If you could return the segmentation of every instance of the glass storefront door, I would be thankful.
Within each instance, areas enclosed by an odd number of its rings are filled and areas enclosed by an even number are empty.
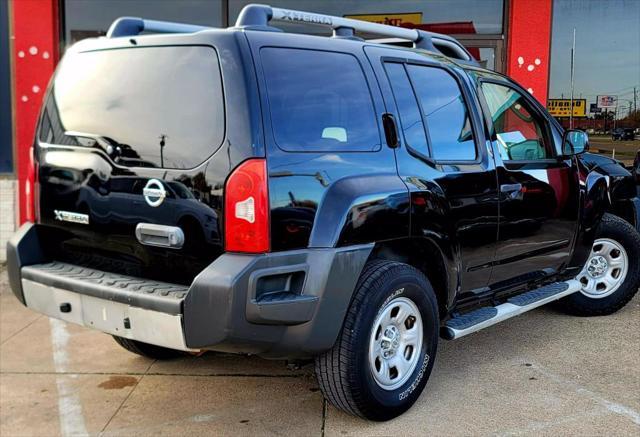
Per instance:
[[[459,40],[480,63],[482,67],[502,73],[505,73],[504,50],[504,41],[501,35],[481,38],[471,38],[460,35],[452,35]]]

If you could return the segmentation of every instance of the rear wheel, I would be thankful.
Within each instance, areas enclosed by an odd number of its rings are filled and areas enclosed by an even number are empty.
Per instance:
[[[568,313],[581,316],[592,316],[612,314],[620,309],[632,299],[640,286],[640,235],[636,229],[621,218],[606,213],[599,226],[591,253],[582,271],[576,278],[582,285],[580,292],[575,293],[561,300],[560,304]]]
[[[333,348],[316,359],[316,373],[320,387],[326,399],[340,410],[372,420],[383,421],[396,417],[410,408],[422,392],[433,366],[437,346],[439,321],[436,297],[430,284],[423,274],[409,265],[385,261],[375,261],[366,265],[360,278],[340,335]]]
[[[146,343],[117,336],[113,336],[114,340],[122,347],[128,351],[145,357],[160,360],[167,360],[185,356],[187,353],[183,351],[166,348]]]

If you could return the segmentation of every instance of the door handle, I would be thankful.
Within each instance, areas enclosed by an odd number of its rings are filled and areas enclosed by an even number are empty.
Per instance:
[[[394,118],[392,114],[388,113],[383,113],[382,120],[385,133],[385,137],[388,147],[393,148],[399,147],[399,140],[397,126]]]
[[[506,194],[506,198],[515,200],[520,199],[523,191],[523,186],[519,182],[515,184],[502,184],[500,187],[500,192]]]
[[[179,249],[183,246],[185,239],[183,231],[178,227],[160,225],[148,223],[138,223],[135,232],[138,241],[142,244],[153,246],[165,247],[175,249]]]

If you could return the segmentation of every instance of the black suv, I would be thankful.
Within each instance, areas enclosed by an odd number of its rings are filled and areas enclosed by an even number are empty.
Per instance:
[[[620,140],[619,141],[629,140],[633,141],[635,138],[634,128],[617,128],[613,130],[612,135],[612,141]]]
[[[48,89],[33,149],[34,222],[23,226],[8,245],[9,278],[14,294],[27,306],[47,315],[110,333],[127,350],[157,359],[203,350],[234,352],[281,359],[315,359],[317,377],[324,396],[339,409],[374,420],[388,420],[406,411],[417,400],[431,372],[439,338],[454,340],[552,301],[571,314],[585,316],[612,314],[632,299],[640,282],[640,205],[632,175],[616,161],[587,153],[588,139],[582,131],[564,131],[530,94],[507,77],[479,68],[459,42],[444,35],[251,4],[243,10],[234,28],[217,29],[129,18],[116,20],[106,37],[79,42],[67,51]],[[333,38],[285,33],[270,25],[270,21],[299,22],[334,28]],[[413,41],[414,48],[399,47],[356,37],[356,33]],[[172,34],[138,36],[142,32]]]

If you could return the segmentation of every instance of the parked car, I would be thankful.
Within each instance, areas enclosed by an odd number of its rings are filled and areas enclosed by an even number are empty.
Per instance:
[[[636,154],[633,165],[632,169],[632,173],[634,177],[637,187],[638,193],[638,197],[640,197],[640,149],[639,149]]]
[[[614,141],[618,140],[622,141],[629,140],[634,140],[635,138],[634,128],[617,128],[612,131],[612,140]]]
[[[615,160],[589,153],[587,133],[563,129],[527,91],[506,76],[480,68],[459,41],[444,35],[252,4],[243,9],[234,28],[219,29],[129,18],[117,19],[105,38],[84,40],[67,49],[48,91],[35,138],[33,171],[35,222],[24,224],[7,245],[10,288],[24,305],[41,313],[108,333],[126,350],[159,360],[205,350],[250,354],[279,359],[313,359],[322,394],[338,409],[372,420],[387,420],[402,414],[418,399],[433,368],[439,339],[455,340],[555,300],[569,315],[600,316],[615,313],[632,299],[640,283],[640,204],[632,174]],[[271,26],[276,21],[308,23],[333,28],[334,37],[284,33]],[[354,32],[413,41],[414,49],[361,40]],[[201,233],[189,233],[181,219],[188,215]]]

